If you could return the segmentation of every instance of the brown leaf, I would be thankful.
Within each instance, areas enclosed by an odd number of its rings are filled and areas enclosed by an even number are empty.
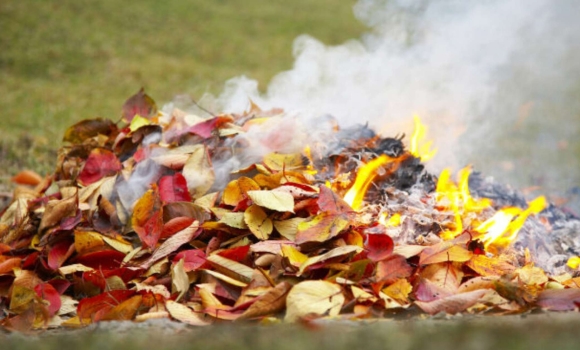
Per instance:
[[[74,194],[61,200],[55,200],[49,201],[47,205],[39,226],[39,231],[43,232],[47,229],[57,226],[62,220],[68,217],[73,217],[76,215],[78,207],[78,200],[77,193],[76,189]]]
[[[570,311],[578,309],[580,305],[580,289],[571,288],[569,289],[547,289],[541,292],[538,298],[537,303],[541,308],[552,311]]]
[[[195,235],[199,227],[197,221],[194,221],[190,226],[175,234],[168,239],[164,242],[155,250],[150,258],[141,265],[142,268],[149,268],[152,264],[174,252],[178,248],[184,244],[189,242]]]
[[[97,119],[90,119],[81,121],[68,128],[64,133],[63,142],[68,142],[74,144],[81,144],[87,139],[92,138],[100,134],[100,135],[111,136],[117,132],[117,127],[110,119],[95,118]]]
[[[305,262],[301,264],[298,274],[299,275],[303,274],[309,267],[315,264],[331,259],[338,257],[345,256],[358,253],[362,251],[361,247],[349,245],[338,247],[329,251],[324,254],[308,258]]]
[[[165,302],[165,306],[170,315],[175,319],[184,323],[195,326],[206,326],[211,324],[211,320],[205,317],[203,313],[194,311],[185,305],[176,302],[172,300],[168,300]]]
[[[413,268],[407,263],[406,259],[402,256],[393,254],[387,258],[382,260],[378,262],[376,272],[376,277],[378,281],[386,282],[387,284],[392,283],[398,279],[408,277],[412,274]]]
[[[468,250],[452,241],[443,241],[445,242],[438,243],[432,246],[426,248],[421,252],[420,257],[420,264],[424,265],[450,261],[463,262],[470,260],[473,254]]]
[[[261,295],[238,319],[247,319],[270,315],[272,315],[281,311],[286,307],[286,298],[292,286],[286,282],[281,282],[267,292]]]
[[[136,295],[120,303],[104,314],[100,321],[111,320],[132,320],[135,316],[140,306],[141,306],[143,297],[140,295]]]
[[[461,312],[474,305],[487,293],[487,290],[474,290],[474,291],[452,295],[447,297],[428,302],[415,301],[415,304],[421,308],[425,312],[432,315],[442,312],[450,314],[454,314]]]
[[[325,186],[320,186],[320,192],[319,197],[317,202],[319,207],[321,211],[325,212],[334,213],[340,213],[353,212],[353,210],[348,203],[347,203],[332,190]]]
[[[153,116],[157,114],[157,108],[155,103],[152,98],[145,93],[142,87],[136,94],[132,96],[124,103],[123,108],[123,119],[127,122],[131,122],[131,121],[135,115],[139,115],[143,117],[148,118]]]

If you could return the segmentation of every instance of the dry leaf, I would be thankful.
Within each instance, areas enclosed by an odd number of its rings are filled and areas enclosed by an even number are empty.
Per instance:
[[[272,221],[261,207],[257,205],[252,205],[244,212],[244,219],[250,230],[258,239],[264,240],[268,239],[269,236],[273,230],[273,225]]]
[[[281,212],[294,212],[294,199],[292,195],[286,192],[275,191],[261,190],[254,190],[252,191],[248,191],[247,194],[252,200],[255,204],[265,208]]]
[[[285,321],[290,322],[294,322],[299,320],[304,317],[311,316],[335,316],[339,314],[345,299],[340,286],[331,282],[311,280],[298,283],[291,289],[287,296],[286,303],[286,312]]]
[[[272,315],[281,311],[286,307],[286,298],[292,286],[286,282],[282,282],[275,286],[277,287],[272,288],[267,292],[261,295],[238,319],[246,319],[270,315]]]
[[[202,314],[194,311],[188,307],[184,305],[168,299],[165,303],[165,306],[170,315],[175,319],[182,322],[195,326],[206,326],[211,324],[211,321]]]

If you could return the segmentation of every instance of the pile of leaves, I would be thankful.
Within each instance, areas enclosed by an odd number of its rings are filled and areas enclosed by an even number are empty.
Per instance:
[[[250,166],[235,171],[224,187],[216,181],[215,159],[223,160],[245,146],[228,141],[271,118],[282,118],[275,113],[261,111],[255,107],[245,113],[213,116],[205,120],[176,110],[169,114],[158,112],[153,100],[142,91],[125,102],[122,120],[116,123],[105,119],[84,120],[66,130],[55,173],[44,178],[25,170],[13,179],[23,185],[16,188],[13,201],[0,217],[0,322],[4,327],[21,331],[51,327],[81,327],[98,321],[168,318],[199,326],[225,321],[253,320],[303,322],[322,317],[357,319],[424,313],[520,313],[536,309],[574,310],[580,300],[580,280],[568,274],[551,276],[532,264],[530,256],[493,255],[485,251],[468,228],[452,240],[421,236],[414,244],[395,243],[388,232],[396,222],[378,224],[377,202],[355,211],[342,197],[356,175],[354,166],[340,174],[329,168],[338,161],[334,169],[343,169],[350,148],[343,148],[342,156],[311,159],[309,154],[269,153]],[[382,180],[394,185],[397,176],[406,179],[399,192],[409,190],[410,180],[432,184],[434,178],[421,175],[422,164],[393,139],[374,138],[373,142],[388,157],[402,161],[392,163]],[[418,201],[436,203],[434,191],[423,185]],[[396,171],[409,163],[418,175]],[[390,216],[403,215],[408,208],[400,204]],[[433,210],[445,215],[446,207],[435,205]],[[380,197],[389,200],[388,190]]]

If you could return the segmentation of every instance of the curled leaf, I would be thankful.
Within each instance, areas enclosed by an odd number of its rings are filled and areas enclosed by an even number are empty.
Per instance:
[[[285,321],[290,322],[294,322],[306,316],[335,316],[339,314],[345,299],[340,286],[331,282],[316,280],[311,280],[298,283],[289,291],[286,301],[286,312]]]

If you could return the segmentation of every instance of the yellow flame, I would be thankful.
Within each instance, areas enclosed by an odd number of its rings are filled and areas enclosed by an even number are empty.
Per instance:
[[[578,269],[578,268],[580,265],[580,258],[579,256],[575,256],[570,258],[569,258],[567,262],[567,266],[571,268],[572,269]]]
[[[480,238],[486,249],[490,252],[496,253],[500,252],[509,246],[517,237],[518,233],[525,222],[530,215],[539,213],[547,207],[548,203],[544,196],[540,196],[530,202],[527,209],[523,210],[519,208],[509,207],[500,210],[489,219],[478,226],[475,231],[485,234]]]
[[[384,212],[379,216],[378,223],[386,227],[396,227],[400,225],[401,223],[401,215],[398,213],[393,214],[390,218],[387,219],[388,213]]]
[[[411,139],[410,151],[412,155],[424,161],[431,159],[436,153],[438,149],[431,149],[433,142],[431,141],[424,141],[427,131],[427,127],[422,123],[417,115],[414,115],[415,128]]]
[[[462,233],[464,229],[463,220],[464,215],[471,212],[477,213],[491,206],[492,201],[486,198],[476,199],[471,196],[468,185],[469,181],[469,177],[472,171],[471,166],[467,166],[458,172],[458,176],[457,185],[451,178],[451,173],[450,169],[444,169],[440,174],[436,189],[437,200],[446,204],[453,213],[454,217],[454,226],[443,231],[440,235],[444,240],[452,239]]]
[[[314,167],[313,165],[314,163],[312,156],[311,147],[308,145],[306,145],[303,151],[305,156],[308,158],[309,162],[309,163],[307,166],[306,173],[313,175],[317,174],[318,172]]]
[[[343,199],[355,210],[359,210],[361,206],[365,195],[372,181],[377,174],[376,172],[380,167],[392,160],[392,159],[385,155],[381,155],[381,156],[370,161],[359,169],[353,186],[348,190]]]

